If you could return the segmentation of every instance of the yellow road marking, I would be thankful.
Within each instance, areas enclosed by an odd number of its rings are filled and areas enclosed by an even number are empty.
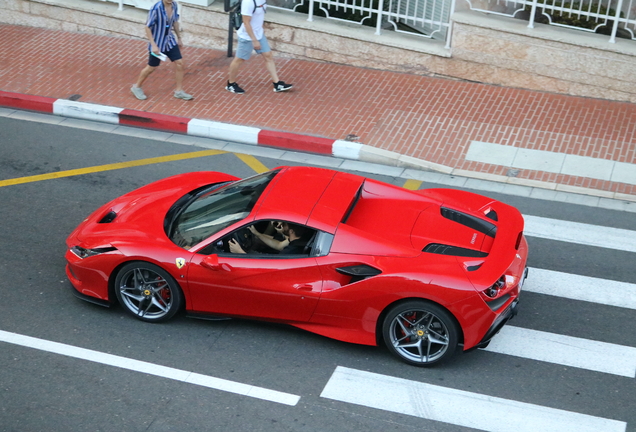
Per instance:
[[[413,180],[414,179],[409,179],[404,183],[403,187],[410,190],[418,190],[420,187],[422,183],[421,181]]]
[[[194,152],[184,153],[174,155],[150,158],[131,161],[77,169],[62,171],[51,173],[5,180],[0,181],[0,187],[44,180],[60,178],[99,172],[146,165],[182,160],[190,159],[221,154],[228,153],[220,150],[206,150]]]
[[[261,173],[269,171],[269,169],[253,156],[245,154],[235,153],[236,156],[240,159],[257,173]]]

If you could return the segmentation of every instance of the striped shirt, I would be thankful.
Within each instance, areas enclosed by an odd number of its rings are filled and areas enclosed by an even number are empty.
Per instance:
[[[173,31],[173,24],[179,20],[178,7],[177,2],[173,0],[172,5],[173,12],[170,18],[167,15],[165,7],[162,0],[159,0],[149,11],[146,26],[150,28],[153,37],[158,47],[161,52],[166,52],[178,44]],[[149,52],[152,48],[150,42],[148,46]]]

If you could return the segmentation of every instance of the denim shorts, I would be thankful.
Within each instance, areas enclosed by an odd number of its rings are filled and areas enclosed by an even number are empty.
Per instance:
[[[173,62],[182,58],[178,43],[175,46],[168,51],[163,53]],[[149,56],[148,65],[152,67],[156,67],[160,65],[161,60],[153,55],[149,51]]]
[[[240,58],[247,61],[250,57],[253,49],[253,45],[251,40],[247,39],[238,38],[238,45],[236,53],[236,57]],[[265,36],[260,39],[261,49],[256,51],[257,54],[260,54],[271,51],[271,49]]]

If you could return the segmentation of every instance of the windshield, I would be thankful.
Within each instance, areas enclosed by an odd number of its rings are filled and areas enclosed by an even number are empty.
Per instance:
[[[271,171],[266,173],[235,182],[219,189],[215,188],[211,191],[204,189],[185,204],[172,226],[170,238],[177,245],[188,249],[223,229],[248,216],[264,190],[278,171]]]

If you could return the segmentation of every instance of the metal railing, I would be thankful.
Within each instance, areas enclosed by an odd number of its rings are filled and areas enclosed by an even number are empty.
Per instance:
[[[610,38],[609,42],[615,43],[617,37],[635,40],[636,26],[636,0],[466,0],[472,10],[488,13],[525,19],[529,21],[528,28],[534,28],[534,23],[538,22],[561,27],[571,28],[588,32],[607,34]]]
[[[450,16],[454,6],[454,0],[273,0],[268,2],[269,7],[287,9],[308,14],[308,21],[313,21],[314,16],[321,16],[332,19],[373,27],[376,34],[381,35],[383,28],[403,33],[407,33],[433,39],[446,40],[450,25]]]

